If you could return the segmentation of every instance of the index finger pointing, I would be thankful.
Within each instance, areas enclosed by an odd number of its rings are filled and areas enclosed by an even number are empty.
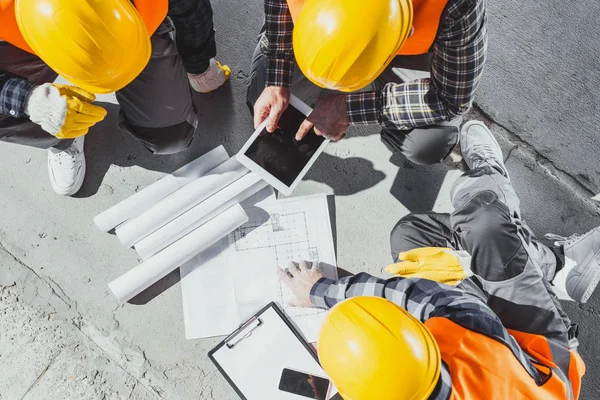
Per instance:
[[[307,119],[305,119],[299,128],[296,134],[295,138],[297,141],[301,141],[306,135],[314,126],[314,124]]]

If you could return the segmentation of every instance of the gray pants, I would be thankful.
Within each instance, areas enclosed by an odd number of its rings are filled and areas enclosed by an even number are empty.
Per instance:
[[[490,166],[484,167],[466,172],[456,183],[451,190],[452,202],[455,210],[451,215],[434,213],[411,214],[400,220],[391,233],[391,249],[393,259],[398,262],[398,253],[420,247],[448,247],[469,252],[472,256],[471,269],[477,275],[461,284],[466,290],[474,282],[486,295],[487,303],[507,328],[542,335],[566,347],[569,339],[568,333],[571,322],[564,312],[549,283],[553,279],[556,267],[556,257],[549,248],[539,242],[521,218],[519,201],[509,180]]]
[[[140,75],[126,87],[115,93],[121,108],[118,125],[133,135],[150,151],[157,154],[171,154],[185,150],[191,143],[198,121],[186,72],[173,41],[169,35],[170,28],[165,24],[151,37],[152,49],[151,59]],[[61,149],[67,148],[72,141],[56,139],[26,117],[18,118],[0,115],[0,141],[11,142],[41,148],[55,147]],[[0,42],[0,69],[4,70],[38,84],[53,82],[58,75],[46,65],[36,56],[21,50],[5,42]]]
[[[417,164],[429,165],[441,162],[450,154],[458,142],[459,127],[462,121],[460,116],[448,122],[409,130],[398,130],[382,129],[381,138],[391,151],[401,153],[411,161]],[[421,56],[397,56],[384,72],[374,81],[374,86],[379,89],[389,82],[401,83],[423,78],[429,77],[430,63],[430,55],[426,54]],[[260,37],[252,59],[250,81],[247,93],[247,102],[252,113],[254,104],[264,89],[266,80],[266,59],[265,50],[269,47],[266,37],[263,32]],[[323,89],[311,83],[296,66],[294,72],[291,92],[310,106],[324,93]]]

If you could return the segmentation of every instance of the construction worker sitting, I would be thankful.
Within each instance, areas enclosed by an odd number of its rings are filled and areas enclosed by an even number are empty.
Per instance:
[[[319,269],[305,262],[291,263],[285,271],[279,269],[280,277],[296,295],[296,305],[331,308],[320,334],[318,353],[322,365],[345,400],[377,399],[382,400],[466,399],[513,400],[573,400],[578,398],[585,366],[577,351],[577,328],[562,310],[556,295],[583,303],[592,295],[600,278],[600,228],[568,238],[552,235],[546,236],[554,241],[552,249],[541,243],[522,220],[521,211],[497,142],[482,122],[474,121],[466,124],[459,135],[462,152],[469,169],[452,187],[452,201],[455,211],[451,215],[434,213],[412,214],[400,220],[390,236],[394,263],[386,270],[400,276],[385,280],[362,273],[334,281],[324,278]]]
[[[380,1],[348,0],[264,0],[265,22],[252,62],[251,79],[247,96],[249,107],[253,107],[255,127],[268,118],[267,131],[273,131],[281,114],[287,107],[290,90],[308,104],[315,103],[313,111],[300,128],[296,136],[300,141],[313,126],[316,133],[332,140],[341,140],[350,125],[380,124],[382,141],[393,151],[402,153],[416,164],[435,164],[447,158],[458,142],[458,134],[463,114],[471,107],[486,58],[487,40],[485,0],[386,0]],[[339,92],[323,92],[323,88]]]
[[[119,126],[133,135],[150,151],[157,154],[170,154],[185,150],[190,144],[198,122],[190,88],[203,93],[216,89],[226,81],[230,74],[229,68],[215,61],[216,49],[210,0],[107,0],[99,1],[43,0],[0,0],[0,140],[8,142],[48,149],[48,169],[53,190],[62,195],[73,195],[80,189],[85,176],[84,137],[89,128],[104,118],[106,111],[93,103],[96,94],[115,92],[120,106]],[[52,84],[58,74],[77,86]],[[175,27],[177,34],[175,43],[170,36]]]

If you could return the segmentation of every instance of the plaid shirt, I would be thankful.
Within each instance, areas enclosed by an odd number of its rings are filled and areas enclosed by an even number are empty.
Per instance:
[[[348,298],[358,296],[374,296],[386,298],[405,309],[423,323],[434,316],[446,318],[465,328],[482,334],[502,343],[513,353],[536,382],[540,384],[545,380],[534,367],[529,356],[521,349],[514,338],[510,335],[496,315],[482,300],[484,295],[471,280],[465,280],[456,288],[425,279],[408,279],[397,277],[386,280],[376,278],[364,272],[354,276],[346,277],[336,281],[323,278],[314,285],[311,291],[311,301],[316,307],[329,308]],[[452,390],[452,381],[447,366],[443,364],[441,375],[435,390],[429,400],[448,400]]]
[[[17,78],[12,75],[0,71],[0,115],[9,115],[16,118],[24,116],[25,112],[26,101],[31,90],[36,85],[22,78]]]
[[[380,91],[366,91],[347,94],[347,109],[350,122],[355,125],[362,124],[379,123],[382,127],[390,129],[409,129],[449,120],[465,112],[471,107],[482,72],[486,57],[487,39],[485,4],[487,0],[449,0],[442,17],[437,36],[431,49],[431,78],[399,84],[389,83]],[[265,0],[266,36],[269,42],[266,84],[270,86],[291,86],[294,61],[292,42],[293,23],[286,0]]]

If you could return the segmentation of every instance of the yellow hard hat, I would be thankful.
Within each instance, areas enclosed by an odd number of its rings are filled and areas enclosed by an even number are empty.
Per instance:
[[[320,87],[347,92],[361,89],[375,80],[389,64],[409,36],[412,25],[413,11],[412,0],[379,0],[375,1],[355,0],[307,0],[295,22],[293,34],[293,47],[298,66],[307,78]]]
[[[371,297],[354,297],[338,304],[329,312],[320,333],[318,344],[318,352],[321,365],[345,400],[375,399],[380,400],[424,400],[434,391],[440,375],[441,358],[438,346],[430,331],[419,321],[402,308],[383,298]]]
[[[151,50],[149,35],[143,21],[130,0],[15,0],[15,10],[18,26],[26,42],[39,57],[56,72],[74,84],[93,93],[107,93],[121,89],[137,77],[149,61]]]

